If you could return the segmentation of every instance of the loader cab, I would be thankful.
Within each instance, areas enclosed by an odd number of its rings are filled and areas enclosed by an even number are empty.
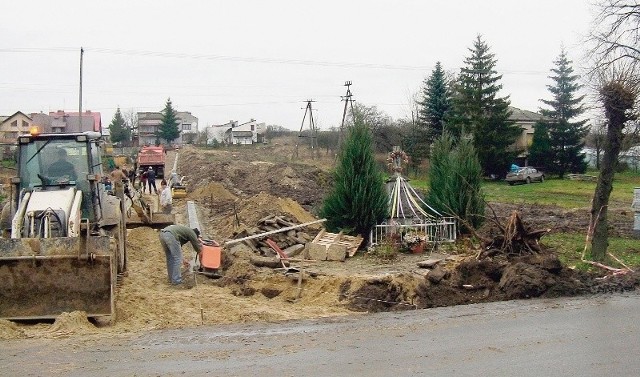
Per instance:
[[[41,134],[23,135],[18,137],[18,158],[17,167],[19,178],[17,182],[19,192],[65,190],[74,187],[83,192],[82,209],[82,217],[95,219],[95,212],[91,204],[96,195],[91,195],[93,186],[94,190],[98,188],[95,184],[96,179],[102,172],[100,150],[98,144],[100,134],[91,132],[63,134]]]

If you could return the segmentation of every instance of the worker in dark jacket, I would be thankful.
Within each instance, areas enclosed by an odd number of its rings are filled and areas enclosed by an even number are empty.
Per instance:
[[[158,191],[156,187],[156,173],[151,166],[148,168],[147,177],[149,188],[149,192],[151,195],[151,190],[153,186],[153,188],[154,194],[158,194]]]
[[[182,246],[189,241],[197,254],[202,250],[202,243],[199,230],[196,228],[192,229],[186,226],[177,224],[175,225],[170,225],[161,230],[159,235],[160,241],[166,256],[167,268],[168,276],[171,284],[178,287],[191,288],[194,282],[185,282],[182,277],[181,270],[181,266],[183,262]]]

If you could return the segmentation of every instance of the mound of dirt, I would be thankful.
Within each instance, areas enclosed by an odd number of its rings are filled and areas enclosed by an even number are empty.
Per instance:
[[[238,199],[238,197],[230,192],[221,184],[217,182],[207,182],[209,183],[204,183],[196,187],[190,194],[190,198],[197,200],[206,200],[214,197],[216,201],[234,201]]]
[[[414,274],[410,275],[404,274],[364,279],[356,288],[349,279],[342,284],[340,292],[341,298],[347,300],[347,305],[351,310],[375,312],[426,308],[539,297],[547,298],[588,294],[620,292],[634,290],[640,283],[640,273],[636,272],[604,277],[581,271],[563,267],[554,254],[537,254],[524,257],[509,258],[508,260],[477,260],[471,256],[461,262],[444,268],[438,267],[428,271],[425,277]],[[433,273],[437,278],[430,278]]]
[[[216,211],[205,207],[204,211],[210,216],[205,216],[203,221],[206,229],[211,229],[210,233],[214,234],[221,239],[227,239],[232,237],[237,231],[243,227],[251,227],[256,225],[259,220],[269,215],[281,216],[286,215],[291,217],[301,224],[314,221],[316,218],[302,207],[299,203],[290,198],[277,197],[265,192],[262,192],[254,196],[234,202],[232,206],[225,211],[218,205]],[[317,225],[311,229],[319,229]]]
[[[189,193],[199,190],[201,186],[208,185],[212,182],[217,182],[226,188],[232,195],[240,197],[250,197],[265,192],[278,197],[289,198],[293,199],[307,210],[311,210],[319,204],[322,199],[330,177],[328,173],[316,167],[292,162],[276,162],[262,161],[253,149],[230,151],[218,149],[214,150],[202,151],[191,148],[186,148],[180,153],[179,164],[179,171],[188,173],[188,186]]]
[[[0,319],[0,339],[4,340],[15,339],[19,339],[24,337],[24,331],[18,327],[18,325],[8,320]]]
[[[83,311],[76,311],[68,313],[66,312],[59,315],[55,320],[55,321],[48,330],[49,333],[56,337],[67,336],[74,334],[87,334],[96,333],[97,329],[94,325],[89,322],[87,318],[87,313]]]

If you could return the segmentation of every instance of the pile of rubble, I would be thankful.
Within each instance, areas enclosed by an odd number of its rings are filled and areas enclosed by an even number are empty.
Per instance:
[[[249,238],[243,241],[256,254],[265,257],[275,257],[279,255],[270,244],[269,239],[282,250],[287,257],[293,257],[299,255],[305,249],[305,244],[313,240],[314,236],[309,235],[303,227],[287,230],[283,229],[290,228],[300,225],[291,217],[287,215],[269,215],[259,220],[254,227],[245,229],[234,235],[235,239]],[[264,236],[251,238],[249,237],[263,235]]]
[[[226,245],[236,244],[242,242],[252,251],[251,263],[257,266],[272,267],[278,267],[292,261],[308,260],[315,261],[344,261],[347,256],[353,256],[362,242],[363,238],[345,235],[341,233],[335,234],[322,229],[313,236],[308,232],[314,232],[311,226],[325,221],[324,219],[300,224],[287,215],[269,215],[259,220],[255,227],[245,229],[235,234],[233,240],[227,242]]]

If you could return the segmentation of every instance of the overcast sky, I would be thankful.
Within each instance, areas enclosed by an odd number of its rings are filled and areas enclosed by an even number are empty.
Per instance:
[[[236,120],[242,123],[251,119],[295,129],[300,128],[307,99],[313,99],[314,117],[321,129],[339,125],[342,117],[344,82],[350,80],[354,100],[368,106],[375,106],[394,118],[410,117],[409,98],[418,91],[438,60],[447,71],[458,72],[477,35],[481,34],[497,58],[497,71],[502,74],[503,94],[510,95],[512,106],[533,111],[539,110],[541,98],[549,98],[550,70],[563,44],[576,70],[582,65],[583,41],[592,17],[592,10],[587,0],[378,1],[374,0],[341,1],[217,0],[188,1],[138,0],[81,1],[61,0],[4,1],[0,26],[0,115],[10,115],[16,112],[78,111],[80,47],[84,47],[83,82],[83,110],[101,111],[103,126],[109,125],[118,106],[123,111],[161,111],[170,96],[176,110],[190,112],[198,118],[201,127]]]

